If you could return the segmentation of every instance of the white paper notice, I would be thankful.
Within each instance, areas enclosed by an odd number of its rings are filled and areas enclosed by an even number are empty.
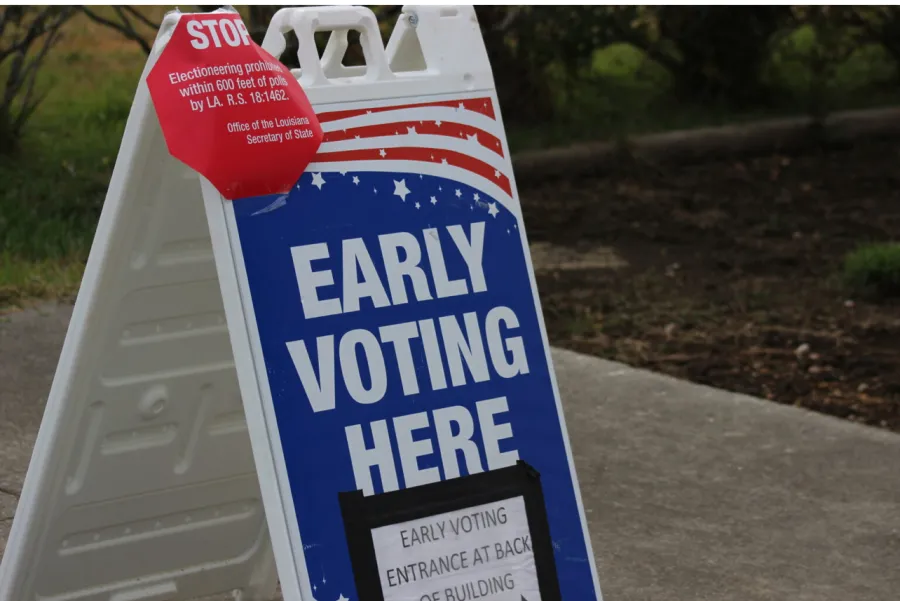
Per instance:
[[[372,536],[385,601],[540,601],[531,537],[523,497],[513,498],[373,529]]]

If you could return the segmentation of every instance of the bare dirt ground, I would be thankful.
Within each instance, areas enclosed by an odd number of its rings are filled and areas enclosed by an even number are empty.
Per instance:
[[[900,431],[900,302],[858,298],[841,283],[841,266],[845,253],[866,242],[900,240],[900,144],[875,142],[849,148],[792,157],[774,156],[745,161],[723,161],[685,167],[624,166],[616,178],[553,181],[521,192],[550,339],[554,344],[698,382]]]

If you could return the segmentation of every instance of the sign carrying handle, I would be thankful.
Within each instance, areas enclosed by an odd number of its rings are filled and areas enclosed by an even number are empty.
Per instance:
[[[361,77],[367,81],[386,81],[394,78],[388,63],[376,17],[370,9],[357,6],[336,6],[317,8],[287,8],[279,10],[273,17],[262,44],[263,49],[279,58],[286,48],[285,32],[293,30],[297,36],[299,48],[297,54],[300,67],[300,83],[304,86],[317,86],[331,83],[325,72],[332,72],[335,62],[340,63],[347,48],[347,30],[357,30],[360,34],[360,41],[366,64],[366,71]],[[317,31],[334,31],[328,45],[324,57],[320,60],[314,35]]]

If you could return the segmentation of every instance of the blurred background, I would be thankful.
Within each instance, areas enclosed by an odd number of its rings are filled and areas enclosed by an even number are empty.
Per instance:
[[[595,167],[530,179],[519,187],[548,329],[552,344],[900,432],[900,206],[897,131],[900,113],[884,109],[900,102],[900,7],[566,7],[488,6],[476,8],[494,73],[511,147],[516,156],[589,142],[605,142],[610,150]],[[138,78],[166,7],[0,7],[0,315],[40,300],[71,300],[77,291]],[[743,136],[766,140],[768,119],[804,118],[803,143],[786,151],[775,140],[744,153],[709,150],[717,126],[742,126]],[[691,161],[652,160],[635,151],[651,133],[690,129],[668,153],[692,155]],[[258,42],[277,6],[237,7]],[[831,137],[829,124],[840,123],[849,110],[866,117],[869,127]],[[400,8],[375,6],[386,41]],[[344,62],[362,61],[358,45]]]

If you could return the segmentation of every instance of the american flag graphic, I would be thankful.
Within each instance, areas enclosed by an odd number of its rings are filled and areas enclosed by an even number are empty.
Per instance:
[[[510,163],[504,152],[502,124],[498,121],[492,97],[473,98],[410,103],[379,107],[321,112],[316,114],[324,131],[324,140],[315,159],[307,168],[308,172],[364,171],[373,172],[398,172],[408,170],[412,161],[416,163],[416,172],[448,178],[484,191],[512,212],[518,214],[517,203],[513,200]]]

